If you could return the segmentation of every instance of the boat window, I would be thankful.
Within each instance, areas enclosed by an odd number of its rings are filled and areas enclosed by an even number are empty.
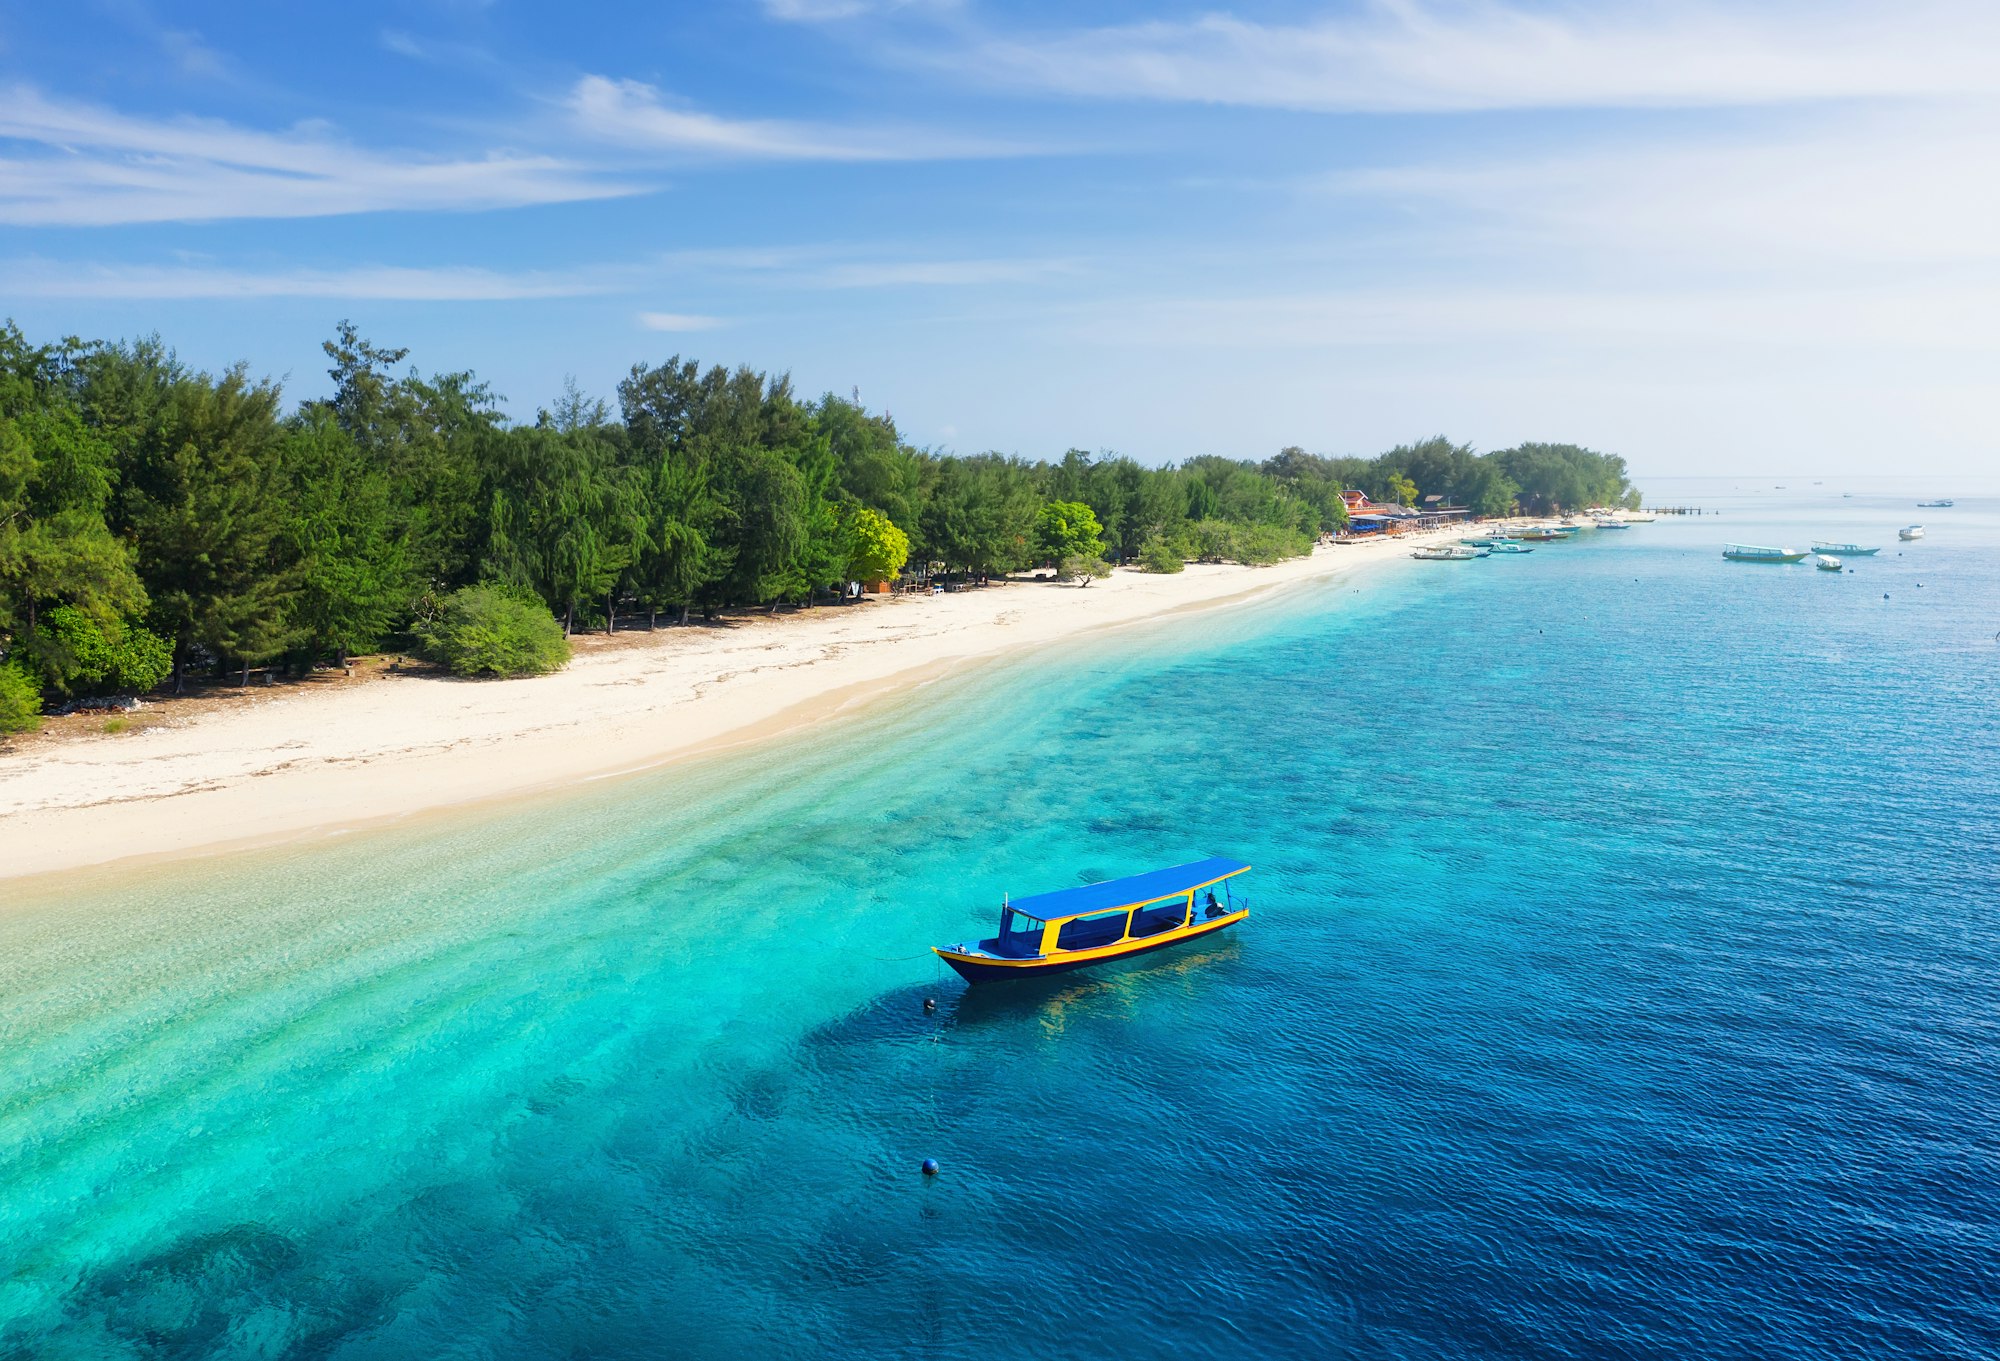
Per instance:
[[[1009,908],[1003,914],[1000,934],[996,939],[996,949],[998,953],[1021,957],[1039,954],[1046,923]]]
[[[1166,901],[1150,905],[1142,909],[1135,914],[1130,934],[1135,938],[1156,935],[1182,926],[1187,919],[1188,901],[1185,897],[1177,897]]]
[[[1064,950],[1077,950],[1095,948],[1118,942],[1126,933],[1127,912],[1122,911],[1075,919],[1065,923],[1059,928],[1057,947]]]

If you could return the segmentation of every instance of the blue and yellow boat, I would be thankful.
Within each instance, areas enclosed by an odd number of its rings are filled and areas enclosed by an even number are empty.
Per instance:
[[[1233,898],[1227,881],[1251,869],[1248,863],[1226,858],[1212,859],[1010,901],[1004,904],[996,936],[975,942],[937,947],[933,951],[970,983],[1037,977],[1131,957],[1211,935],[1246,919],[1249,906]]]

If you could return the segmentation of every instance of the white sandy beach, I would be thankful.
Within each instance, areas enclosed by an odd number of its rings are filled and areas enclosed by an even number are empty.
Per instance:
[[[1214,607],[1312,578],[1363,574],[1406,559],[1415,535],[1393,542],[1320,548],[1310,556],[1263,569],[1199,564],[1170,577],[1123,570],[1086,588],[1021,582],[939,596],[897,596],[708,628],[670,628],[610,647],[581,649],[571,665],[553,676],[511,681],[460,681],[402,674],[312,694],[285,690],[174,726],[35,744],[0,754],[0,878],[267,842],[533,791],[775,736],[981,659],[1186,609]]]

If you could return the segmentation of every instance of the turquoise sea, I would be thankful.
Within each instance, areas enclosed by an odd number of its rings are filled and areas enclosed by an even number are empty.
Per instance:
[[[1994,1357],[2000,1339],[2000,498],[1917,512],[1919,492],[1649,487],[1722,510],[1475,563],[1405,563],[1364,587],[1328,582],[989,666],[746,758],[589,784],[570,794],[271,850],[0,891],[0,1356],[44,1358],[1453,1357]],[[924,951],[983,928],[1001,898],[1213,854],[1251,859],[1252,920],[1221,943],[1039,987],[968,992]],[[1850,573],[1724,563],[1724,540],[1803,543],[1816,535],[1884,544]]]

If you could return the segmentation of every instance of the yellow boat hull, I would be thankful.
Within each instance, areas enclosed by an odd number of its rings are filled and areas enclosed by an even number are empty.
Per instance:
[[[1009,958],[980,951],[965,951],[944,947],[934,947],[934,952],[970,983],[1039,977],[1126,959],[1215,934],[1247,918],[1249,911],[1245,908],[1146,937],[1124,939],[1105,946],[1052,953],[1023,958]]]

